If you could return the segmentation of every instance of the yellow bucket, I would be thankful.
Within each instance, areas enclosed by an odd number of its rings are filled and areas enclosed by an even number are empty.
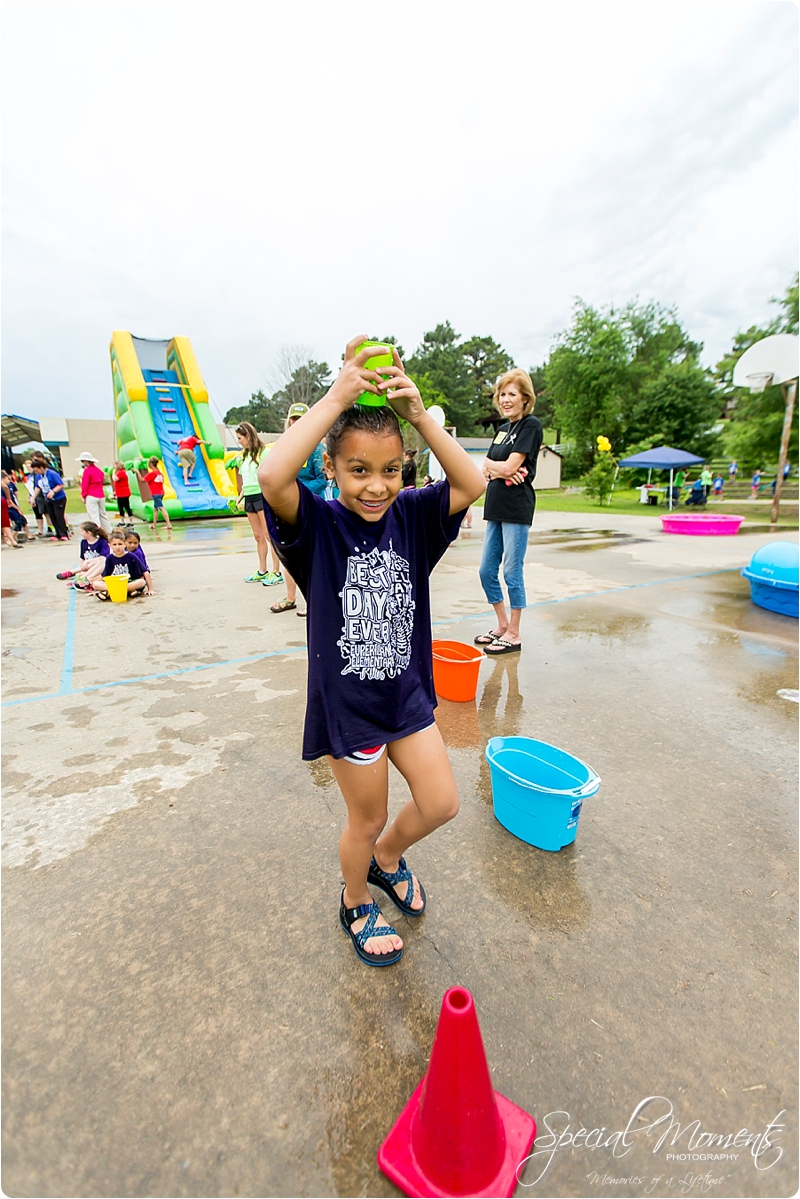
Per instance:
[[[118,603],[127,603],[128,593],[127,589],[129,580],[127,576],[115,576],[111,575],[106,577],[105,581],[108,589],[108,593],[112,601]]]

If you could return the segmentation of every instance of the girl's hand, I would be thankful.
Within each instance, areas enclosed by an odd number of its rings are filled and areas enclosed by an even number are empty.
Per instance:
[[[366,391],[378,394],[378,385],[381,381],[381,375],[375,371],[366,369],[365,363],[379,352],[378,347],[366,347],[356,355],[356,348],[366,340],[366,335],[359,335],[348,342],[345,352],[345,358],[340,372],[327,394],[327,398],[334,400],[343,411],[353,406],[357,401],[362,393]]]
[[[396,349],[392,347],[394,365],[381,368],[381,374],[391,376],[380,381],[378,391],[384,393],[389,403],[399,417],[414,425],[425,415],[426,411],[418,389],[412,380],[406,376],[403,364]]]
[[[148,596],[152,596],[156,594],[155,590],[151,587],[147,589],[147,594]]]

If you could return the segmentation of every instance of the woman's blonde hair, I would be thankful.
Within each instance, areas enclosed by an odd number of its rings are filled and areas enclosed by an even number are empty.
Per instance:
[[[499,397],[504,388],[510,385],[516,386],[523,398],[523,417],[533,411],[536,398],[534,389],[529,373],[520,368],[513,368],[501,376],[496,382],[493,395],[493,406],[500,412]]]

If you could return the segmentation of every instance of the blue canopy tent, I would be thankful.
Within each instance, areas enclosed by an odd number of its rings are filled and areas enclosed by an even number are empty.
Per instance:
[[[705,459],[693,454],[667,446],[661,446],[619,461],[619,466],[653,470],[670,470],[669,503],[669,511],[673,509],[673,473],[676,468],[687,467],[704,463]]]

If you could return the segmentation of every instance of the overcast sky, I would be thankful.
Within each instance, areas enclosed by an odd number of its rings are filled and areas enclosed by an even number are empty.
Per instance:
[[[773,315],[768,297],[783,292],[797,268],[797,10],[792,3],[434,3],[41,3],[32,0],[3,7],[3,412],[31,416],[111,417],[108,340],[116,327],[146,337],[189,336],[219,414],[270,382],[282,346],[299,344],[333,366],[352,333],[394,334],[410,353],[426,331],[448,319],[462,336],[492,334],[523,367],[544,362],[556,335],[568,325],[575,296],[601,306],[637,297],[672,306],[713,365],[737,330]]]

